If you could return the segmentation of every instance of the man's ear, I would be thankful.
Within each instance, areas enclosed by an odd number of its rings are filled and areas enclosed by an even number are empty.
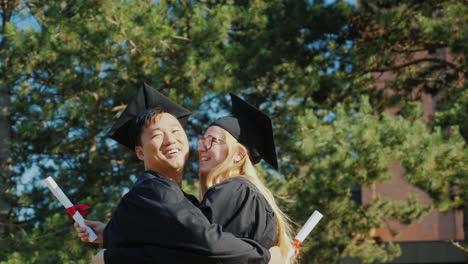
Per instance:
[[[240,148],[239,147],[234,156],[234,163],[237,163],[242,160],[246,153],[245,153],[244,149]]]
[[[143,161],[144,159],[144,155],[143,151],[142,146],[135,146],[135,152],[138,158]]]

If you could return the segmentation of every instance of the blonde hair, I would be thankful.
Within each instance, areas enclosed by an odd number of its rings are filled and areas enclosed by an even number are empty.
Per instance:
[[[285,259],[288,255],[288,252],[293,248],[292,243],[290,221],[288,217],[280,209],[276,203],[273,195],[270,191],[259,178],[255,168],[249,157],[247,149],[241,144],[228,132],[223,129],[223,133],[225,136],[225,142],[228,149],[228,153],[226,159],[213,169],[206,175],[200,175],[201,190],[200,191],[202,197],[210,187],[231,178],[238,176],[244,177],[254,185],[265,199],[275,214],[276,217],[278,237],[276,246],[279,246],[281,253]],[[234,156],[238,150],[242,150],[245,154],[238,163],[232,164]],[[287,261],[286,263],[293,263],[292,259]]]

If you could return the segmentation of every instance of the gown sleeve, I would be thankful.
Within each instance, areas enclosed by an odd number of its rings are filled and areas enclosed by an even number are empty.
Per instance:
[[[262,247],[255,241],[248,239],[240,239],[229,233],[223,232],[221,226],[209,222],[199,209],[186,198],[178,186],[173,182],[161,177],[154,177],[143,180],[133,187],[121,200],[109,223],[104,231],[105,263],[129,263],[133,264],[142,263],[192,263],[196,262],[205,263],[268,263],[270,256],[268,250]]]
[[[266,201],[253,184],[243,177],[234,177],[210,188],[206,193],[199,206],[200,209],[210,222],[222,226],[223,231],[229,232],[233,234],[237,237],[244,237],[252,239],[259,242],[263,247],[269,248],[277,244],[277,228],[276,217]]]

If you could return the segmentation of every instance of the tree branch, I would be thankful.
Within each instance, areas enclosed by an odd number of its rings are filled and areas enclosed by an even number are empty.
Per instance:
[[[438,63],[446,66],[449,67],[458,72],[458,66],[445,60],[440,59],[436,58],[422,58],[398,65],[396,65],[391,67],[370,69],[363,72],[366,73],[384,72],[391,71],[395,71],[409,66],[414,65],[425,62],[429,62]]]
[[[468,250],[464,247],[457,241],[453,240],[449,240],[449,243],[465,252],[466,253],[468,253]]]

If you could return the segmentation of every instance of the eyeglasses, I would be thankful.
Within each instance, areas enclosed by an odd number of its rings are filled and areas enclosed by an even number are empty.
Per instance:
[[[205,150],[210,150],[214,143],[215,144],[220,144],[225,143],[225,140],[216,137],[210,136],[206,136],[208,137],[203,137],[198,140],[198,145],[200,146],[204,146]]]

